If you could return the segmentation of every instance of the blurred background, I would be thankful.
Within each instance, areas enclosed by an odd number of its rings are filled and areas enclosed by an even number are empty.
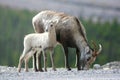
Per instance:
[[[79,18],[86,29],[87,37],[90,45],[92,45],[90,40],[94,40],[98,45],[98,43],[102,44],[103,48],[102,52],[100,54],[97,58],[95,62],[96,63],[101,64],[101,65],[111,61],[120,61],[120,0],[0,0],[0,65],[9,66],[17,66],[19,58],[22,53],[23,47],[23,40],[25,35],[29,33],[33,33],[34,31],[32,25],[32,18],[39,12],[43,10],[52,10],[60,12],[63,12],[67,14],[75,16]],[[55,50],[55,63],[56,67],[64,67],[64,55],[62,51],[61,50],[60,46],[57,46]],[[75,49],[69,48],[69,61],[71,66],[75,68]],[[48,59],[48,66],[52,66],[50,64],[50,59]],[[31,60],[28,65],[32,66]]]

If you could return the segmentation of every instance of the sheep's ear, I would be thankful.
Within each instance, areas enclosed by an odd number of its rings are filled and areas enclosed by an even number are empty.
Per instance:
[[[89,52],[89,47],[86,47],[85,49],[85,53]]]
[[[42,19],[43,23],[45,23],[45,19]]]
[[[57,19],[56,19],[52,21],[55,25],[56,24],[60,21]]]

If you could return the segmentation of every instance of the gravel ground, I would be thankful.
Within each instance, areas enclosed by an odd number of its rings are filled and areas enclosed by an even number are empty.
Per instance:
[[[17,68],[15,67],[0,66],[0,80],[120,80],[120,62],[110,62],[112,63],[108,63],[102,66],[100,66],[96,68],[96,65],[95,68],[88,70],[77,71],[77,70],[78,69],[74,68],[70,71],[68,71],[64,68],[57,68],[57,71],[50,70],[52,69],[50,68],[49,67],[47,72],[35,72],[31,69],[30,68],[29,72],[26,72],[22,69],[21,73],[19,73],[17,72]]]

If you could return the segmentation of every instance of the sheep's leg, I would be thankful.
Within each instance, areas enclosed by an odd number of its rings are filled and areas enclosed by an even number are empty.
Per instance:
[[[21,70],[21,66],[24,59],[24,57],[25,56],[21,55],[19,61],[18,68],[18,72],[22,71]]]
[[[28,47],[26,48],[25,46],[22,54],[20,57],[18,67],[18,72],[22,71],[21,70],[21,67],[22,63],[25,58],[27,53],[28,53],[31,48],[32,47]]]
[[[61,29],[60,34],[60,41],[64,48],[65,54],[65,66],[69,72],[71,69],[69,65],[68,56],[68,47],[69,43],[68,45],[66,38],[67,40],[68,38],[67,39],[65,35],[66,33],[65,34],[66,30],[65,29]],[[70,35],[69,37],[71,37]],[[58,34],[57,33],[57,35],[58,35]],[[64,36],[63,37],[63,35],[64,35]]]
[[[22,55],[20,57],[18,67],[18,72],[22,71],[21,70],[21,66],[25,56],[26,56],[26,54],[29,50],[29,48],[24,48]]]
[[[78,51],[76,53],[76,61],[77,69],[80,70],[81,70],[80,65],[80,61],[79,63],[80,60],[79,55],[80,55]]]
[[[37,56],[37,61],[36,62],[38,71],[39,71],[43,72],[41,62],[42,53],[41,55],[42,52],[40,51],[41,52],[37,53],[37,54],[36,58]]]
[[[28,72],[28,62],[30,58],[31,56],[32,58],[32,56],[35,52],[35,50],[31,50],[31,51],[27,53],[24,59],[25,61],[25,71]]]
[[[68,56],[68,51],[67,47],[63,49],[65,49],[65,67],[66,67],[68,71],[72,69],[69,67]]]
[[[36,53],[38,52],[35,52],[33,56],[33,68],[35,71],[36,73],[38,71],[36,61]]]
[[[25,58],[25,71],[28,72],[28,64],[29,58]]]
[[[41,60],[42,60],[42,51],[39,56],[39,65],[38,70],[42,72],[43,72]]]
[[[50,50],[50,55],[52,66],[53,70],[56,71],[56,69],[54,65],[54,50],[52,50],[51,52]]]
[[[47,71],[46,63],[47,61],[46,52],[42,51],[43,52],[44,64],[44,70]]]
[[[39,54],[37,52],[36,57],[36,65],[38,72],[39,70]]]

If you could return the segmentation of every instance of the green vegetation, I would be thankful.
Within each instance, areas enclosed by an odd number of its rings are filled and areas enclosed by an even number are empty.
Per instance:
[[[0,65],[16,66],[18,65],[18,61],[23,49],[23,39],[26,34],[34,32],[32,25],[32,17],[38,13],[36,12],[32,12],[25,10],[15,10],[5,7],[0,7],[0,52]],[[86,29],[88,39],[91,46],[92,45],[90,42],[92,40],[94,40],[97,44],[100,43],[101,43],[103,47],[102,53],[98,56],[96,61],[95,63],[103,64],[110,61],[120,60],[120,45],[119,47],[120,39],[119,35],[120,33],[120,25],[115,18],[112,23],[105,21],[107,22],[102,23],[99,21],[96,23],[95,23],[90,19],[86,21],[82,19],[81,20]],[[58,67],[64,67],[64,55],[61,51],[61,49],[59,45],[55,50],[55,65]],[[70,53],[69,56],[70,56],[69,60],[71,64],[70,64],[73,68],[75,64],[75,54],[74,56],[75,51],[74,49],[70,49]],[[50,61],[48,58],[48,62],[50,63]],[[29,64],[31,64],[30,62]]]

